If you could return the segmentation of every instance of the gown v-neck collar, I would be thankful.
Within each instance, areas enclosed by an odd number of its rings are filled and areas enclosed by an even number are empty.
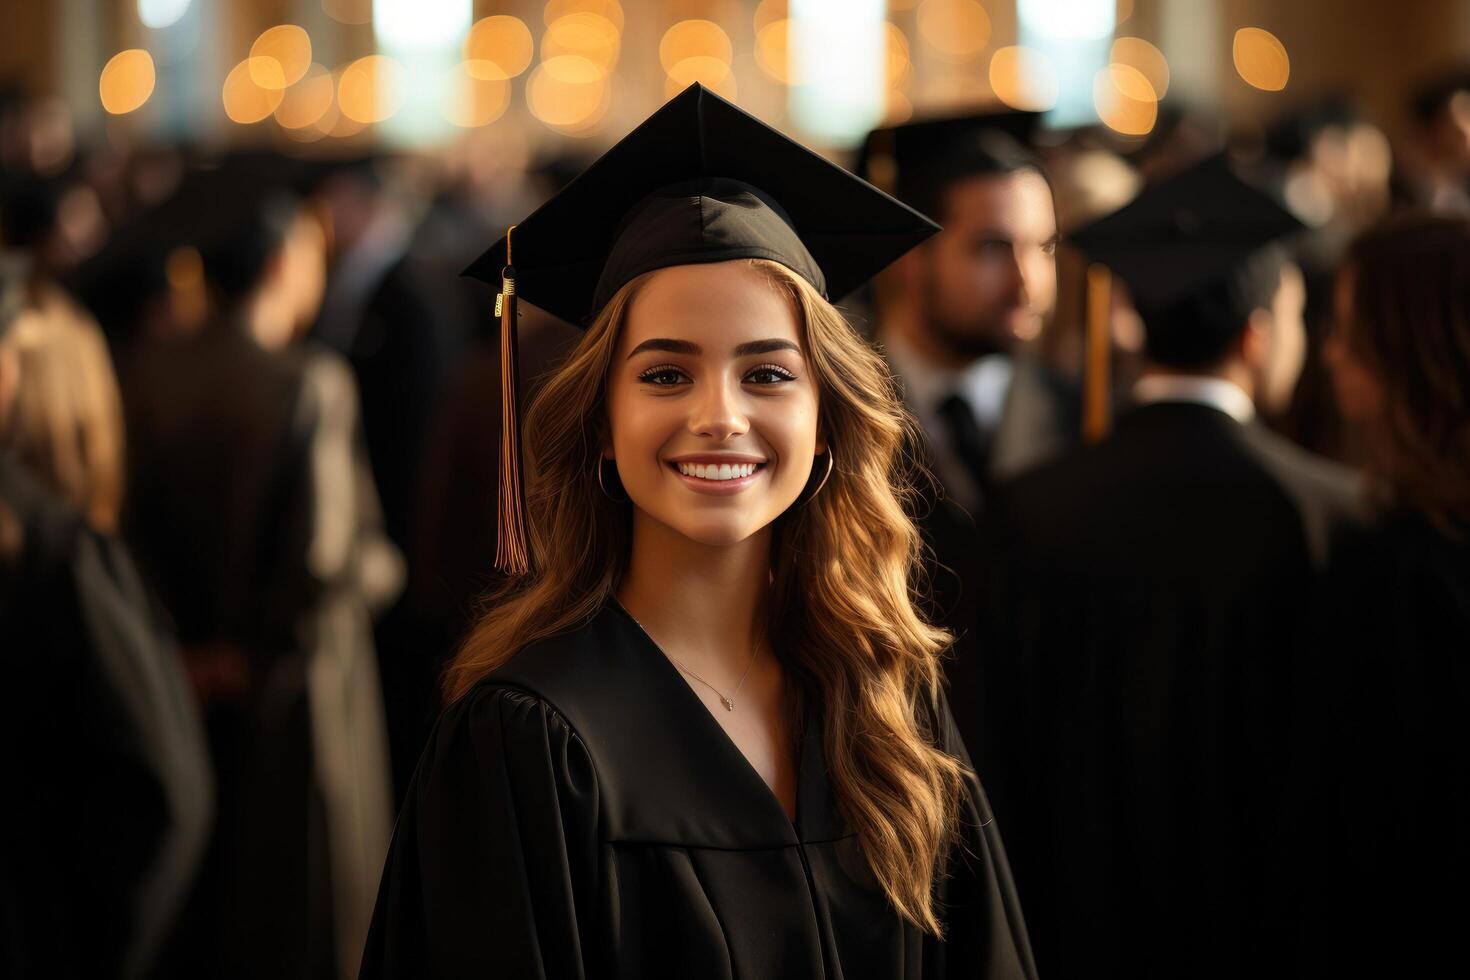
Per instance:
[[[595,764],[608,836],[616,840],[736,849],[783,847],[850,836],[836,807],[824,759],[820,706],[814,696],[803,697],[803,728],[798,759],[796,818],[793,823],[778,798],[657,645],[617,601],[610,599],[592,621],[578,630],[532,644],[488,680],[521,687],[547,700],[581,737]]]

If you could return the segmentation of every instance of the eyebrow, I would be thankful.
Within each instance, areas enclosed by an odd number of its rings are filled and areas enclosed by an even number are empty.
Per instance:
[[[639,343],[628,355],[628,359],[646,351],[661,351],[699,356],[704,351],[699,345],[688,341],[668,338],[654,338]],[[780,350],[789,350],[801,354],[801,348],[793,341],[777,338],[745,342],[733,348],[733,356],[740,357],[773,352]]]

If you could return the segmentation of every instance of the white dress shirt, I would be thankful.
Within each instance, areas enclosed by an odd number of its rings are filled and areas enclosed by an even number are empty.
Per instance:
[[[1162,402],[1178,402],[1202,405],[1221,411],[1243,424],[1251,422],[1256,414],[1253,400],[1242,388],[1230,381],[1213,376],[1179,375],[1150,375],[1136,382],[1132,393],[1134,402],[1140,406]]]

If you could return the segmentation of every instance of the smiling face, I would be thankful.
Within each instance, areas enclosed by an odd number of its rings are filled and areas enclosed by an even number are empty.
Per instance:
[[[669,267],[649,275],[629,306],[607,380],[609,438],[602,455],[615,461],[618,475],[635,510],[635,524],[649,518],[698,543],[713,546],[735,545],[762,530],[797,500],[811,473],[815,456],[827,450],[818,430],[818,387],[804,355],[805,336],[791,300],[766,275],[745,260]]]

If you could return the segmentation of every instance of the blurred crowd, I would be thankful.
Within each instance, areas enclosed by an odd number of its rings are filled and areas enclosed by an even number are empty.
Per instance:
[[[580,169],[582,160],[480,138],[446,151],[301,157],[270,149],[86,142],[73,132],[62,104],[9,88],[0,93],[0,628],[8,822],[0,905],[0,953],[11,976],[354,976],[397,806],[439,707],[439,673],[493,581],[500,399],[494,296],[458,271]],[[1290,248],[1304,285],[1304,341],[1256,391],[1256,413],[1295,444],[1367,473],[1378,498],[1423,517],[1425,558],[1465,574],[1470,342],[1470,70],[1429,83],[1410,103],[1413,124],[1395,144],[1347,98],[1322,98],[1266,124],[1232,125],[1205,106],[1167,106],[1149,138],[1127,142],[1101,128],[1028,135],[1050,178],[1061,237],[1054,308],[1023,346],[1068,391],[1083,386],[1088,262],[1066,235],[1221,150],[1309,225]],[[1121,401],[1147,362],[1146,330],[1121,287],[1106,310],[1107,388]],[[577,334],[530,309],[521,330],[522,378],[541,375]],[[1386,269],[1428,240],[1452,275],[1396,278]],[[1382,287],[1374,309],[1345,311],[1344,264]],[[1412,335],[1435,321],[1455,324],[1434,358]],[[882,295],[847,303],[862,331],[879,318]],[[1402,210],[1421,224],[1381,228]]]

